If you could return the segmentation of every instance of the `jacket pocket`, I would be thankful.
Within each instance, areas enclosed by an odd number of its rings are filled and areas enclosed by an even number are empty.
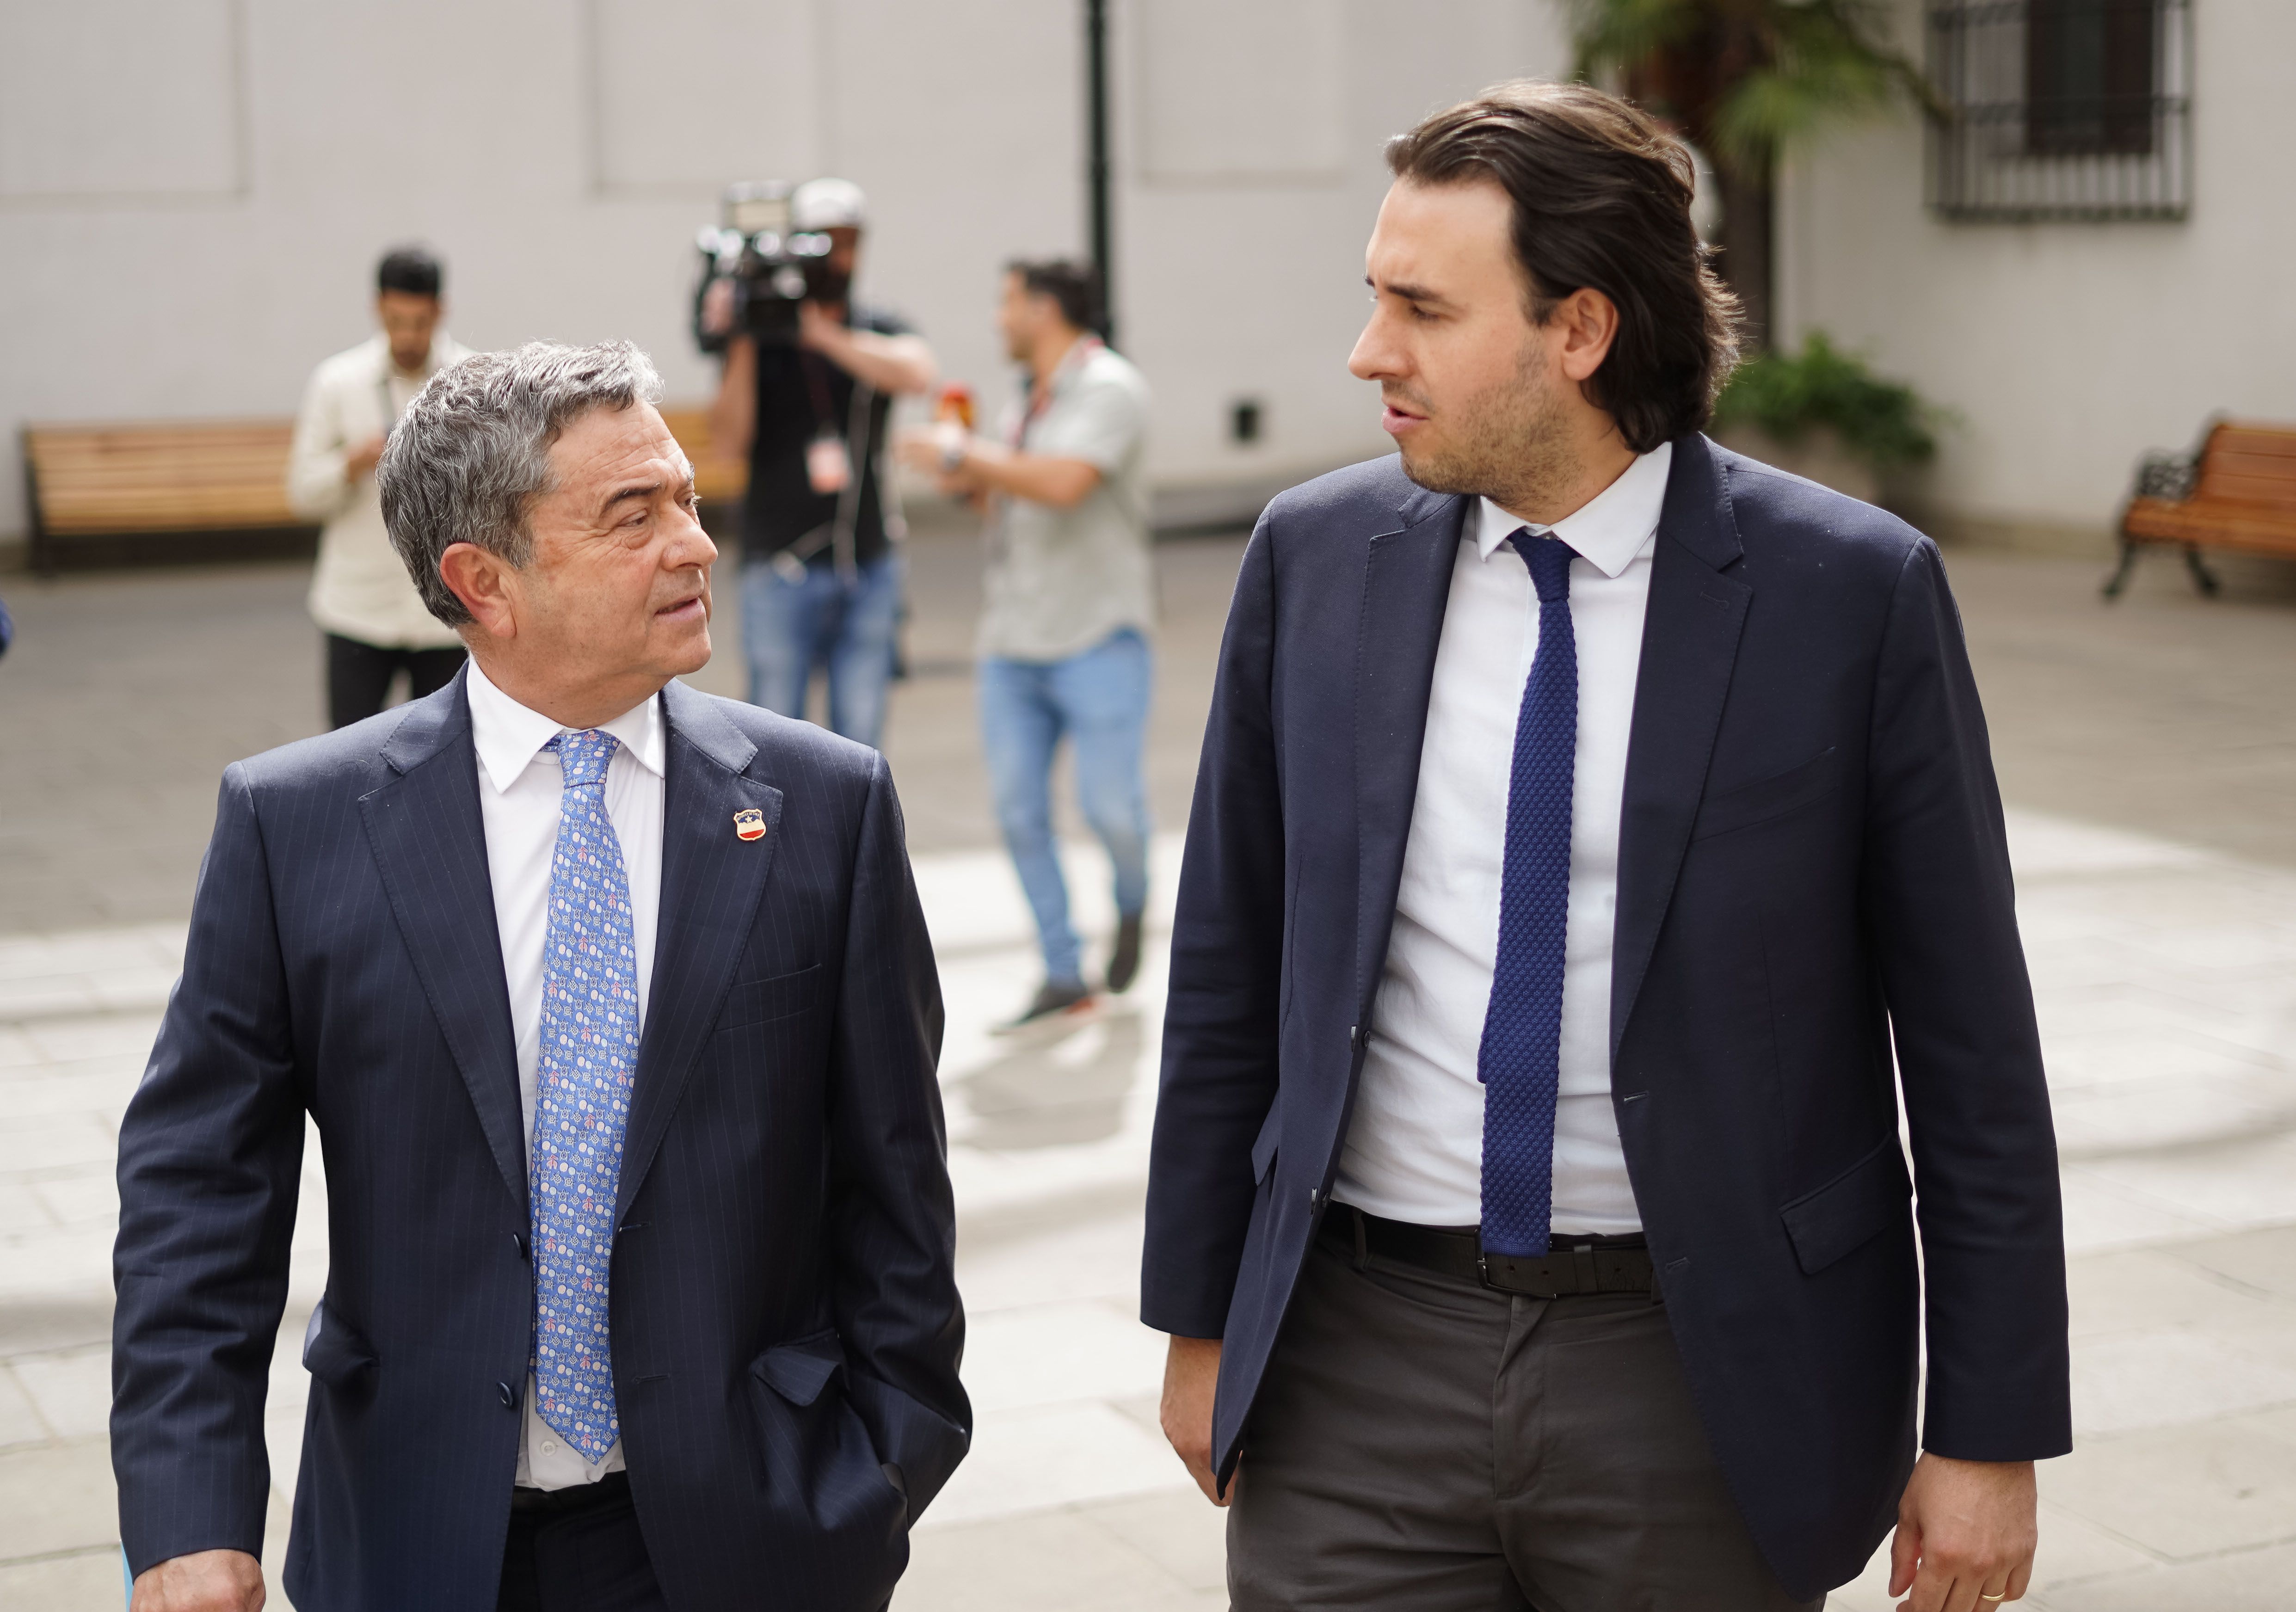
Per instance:
[[[844,1368],[845,1361],[840,1341],[833,1328],[767,1348],[750,1363],[750,1373],[791,1404],[801,1407],[813,1404],[831,1380]]]
[[[1784,773],[1710,798],[1702,804],[1693,827],[1693,840],[1755,825],[1795,812],[1836,791],[1841,783],[1838,750],[1831,747],[1812,759]]]
[[[1898,1136],[1890,1134],[1856,1163],[1826,1183],[1787,1204],[1780,1213],[1804,1274],[1812,1276],[1849,1254],[1903,1218],[1912,1191]]]
[[[736,982],[731,988],[713,1029],[719,1033],[797,1015],[812,1006],[822,969],[819,963],[771,978]]]
[[[302,1363],[316,1380],[337,1391],[347,1391],[360,1386],[379,1363],[370,1345],[328,1310],[324,1299],[315,1311],[306,1334],[301,1356]]]
[[[1280,1094],[1273,1102],[1252,1146],[1250,1157],[1255,1183],[1264,1182],[1267,1179],[1277,1152],[1281,1128],[1282,1103]]]

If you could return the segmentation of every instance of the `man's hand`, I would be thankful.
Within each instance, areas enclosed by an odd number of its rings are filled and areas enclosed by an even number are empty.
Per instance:
[[[1202,1492],[1218,1506],[1229,1503],[1219,1494],[1211,1463],[1213,1405],[1221,1352],[1221,1339],[1172,1337],[1170,1340],[1160,1412],[1162,1429]],[[1228,1485],[1231,1496],[1236,1479]]]
[[[167,1559],[146,1570],[134,1581],[130,1612],[260,1612],[266,1600],[260,1564],[256,1557],[234,1550],[212,1550]]]
[[[385,438],[379,434],[349,448],[345,455],[344,478],[347,484],[356,483],[373,471],[384,448]]]
[[[2036,1478],[2033,1463],[1963,1461],[1922,1453],[1902,1498],[1892,1548],[1889,1594],[1906,1596],[1898,1612],[1981,1612],[2022,1597],[2030,1581],[2038,1539]]]

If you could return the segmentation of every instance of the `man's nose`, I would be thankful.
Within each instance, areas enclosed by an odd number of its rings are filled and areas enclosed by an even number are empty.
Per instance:
[[[718,554],[717,546],[693,511],[681,510],[683,527],[673,537],[665,554],[665,569],[679,570],[693,567],[705,567],[713,563]]]
[[[1350,355],[1348,365],[1350,373],[1357,379],[1366,380],[1382,379],[1398,372],[1393,343],[1388,339],[1387,322],[1383,310],[1374,309]]]

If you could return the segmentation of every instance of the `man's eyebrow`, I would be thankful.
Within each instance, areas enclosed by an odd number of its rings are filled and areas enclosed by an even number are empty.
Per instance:
[[[604,498],[599,506],[599,513],[602,518],[611,512],[617,505],[632,499],[652,500],[661,491],[665,484],[660,479],[641,482],[633,482],[617,488]],[[694,488],[696,474],[691,462],[682,454],[676,466],[675,483],[682,494],[690,495]]]
[[[1447,299],[1431,288],[1406,282],[1390,282],[1383,287],[1367,274],[1365,282],[1377,293],[1382,291],[1410,302],[1443,304],[1447,302]]]
[[[599,507],[601,515],[610,512],[619,504],[630,499],[651,500],[660,493],[663,485],[660,480],[634,483],[618,488],[604,498]]]

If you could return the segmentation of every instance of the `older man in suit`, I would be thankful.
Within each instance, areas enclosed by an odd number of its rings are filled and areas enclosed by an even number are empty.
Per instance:
[[[229,768],[196,898],[184,971],[121,1133],[113,1449],[136,1612],[250,1612],[262,1602],[266,1371],[283,1301],[307,1113],[325,1151],[332,1267],[302,1351],[313,1381],[285,1577],[297,1605],[344,1612],[882,1607],[906,1559],[906,1532],[968,1445],[937,1060],[940,996],[884,761],[859,745],[676,683],[708,659],[712,545],[695,519],[692,471],[654,407],[660,381],[636,348],[537,346],[465,359],[430,381],[393,433],[378,472],[390,534],[432,613],[461,631],[472,663],[449,687],[404,708]]]
[[[1172,1335],[1164,1423],[1208,1493],[1229,1492],[1230,1587],[1237,1608],[1785,1611],[1852,1577],[1895,1521],[1894,1587],[1916,1612],[1971,1612],[2022,1593],[2037,1535],[2033,1461],[2070,1447],[2065,1284],[2054,1139],[1982,715],[1937,549],[1893,517],[1720,449],[1699,433],[1732,355],[1731,304],[1702,261],[1686,151],[1638,111],[1586,86],[1512,85],[1432,117],[1389,148],[1395,176],[1367,255],[1374,307],[1350,367],[1379,386],[1400,457],[1343,471],[1275,500],[1246,551],[1221,659],[1179,896],[1144,1277],[1144,1319]],[[1920,1248],[1898,1125],[1901,1096],[1918,1185]],[[1915,1413],[1925,1320],[1928,1395],[1917,1461]]]

